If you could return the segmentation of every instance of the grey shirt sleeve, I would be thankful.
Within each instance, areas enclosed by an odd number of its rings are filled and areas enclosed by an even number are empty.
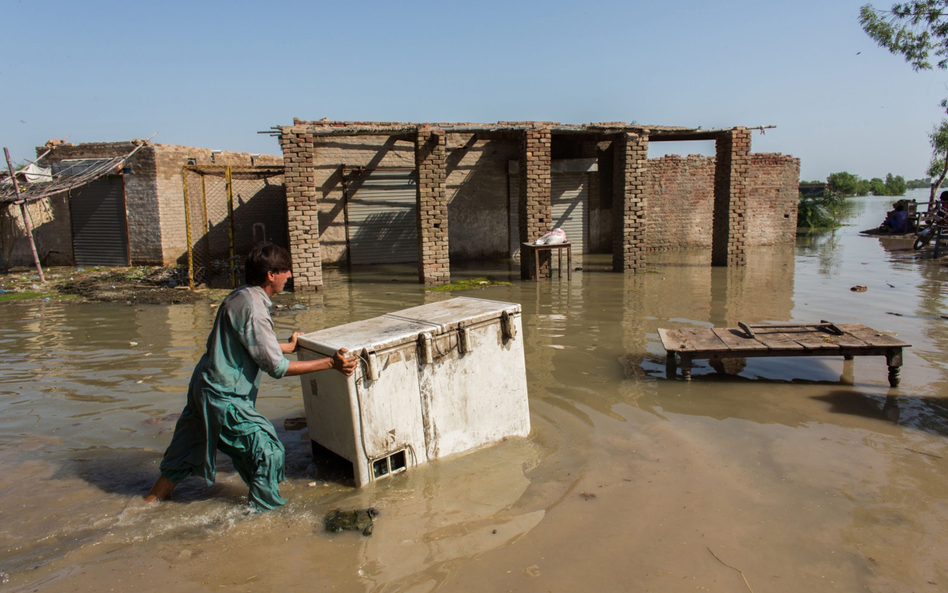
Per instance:
[[[262,370],[272,377],[278,379],[283,377],[289,368],[289,361],[285,358],[275,334],[272,320],[265,304],[255,294],[249,301],[250,308],[240,338],[242,343],[252,358]]]

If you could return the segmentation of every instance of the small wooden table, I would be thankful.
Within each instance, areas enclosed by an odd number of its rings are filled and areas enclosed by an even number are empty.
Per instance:
[[[569,280],[571,280],[572,265],[571,264],[571,243],[565,242],[560,244],[538,245],[531,243],[522,243],[521,254],[521,259],[531,252],[534,260],[533,276],[532,280],[539,281],[539,265],[540,259],[539,255],[541,251],[551,251],[556,250],[558,253],[558,263],[561,277],[562,275],[562,255],[564,248],[567,255],[567,275]],[[552,277],[552,268],[549,275]]]
[[[685,380],[691,380],[691,367],[693,359],[708,359],[805,356],[843,356],[846,361],[856,356],[885,356],[890,386],[897,387],[900,381],[900,368],[902,364],[902,349],[912,345],[860,324],[834,324],[827,322],[812,324],[741,325],[737,328],[657,329],[666,354],[666,373],[669,379],[676,377],[676,366],[680,365]]]

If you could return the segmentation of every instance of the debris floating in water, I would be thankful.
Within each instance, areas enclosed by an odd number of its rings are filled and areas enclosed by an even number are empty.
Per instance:
[[[850,290],[853,292],[865,292],[867,291],[867,287],[863,285],[855,285],[857,286],[853,286]]]
[[[371,536],[374,526],[374,517],[378,516],[378,511],[372,508],[349,511],[341,511],[337,509],[332,510],[326,515],[325,524],[326,531],[335,532],[337,533],[346,530],[351,530],[362,531],[363,536]]]
[[[284,421],[284,430],[291,431],[301,430],[307,427],[307,422],[305,417],[296,417],[294,418],[286,418]]]

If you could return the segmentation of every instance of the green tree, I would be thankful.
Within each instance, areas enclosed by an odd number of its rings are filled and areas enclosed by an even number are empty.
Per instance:
[[[932,177],[923,178],[912,180],[907,180],[907,189],[916,189],[929,188],[932,182]]]
[[[863,29],[874,41],[894,54],[902,56],[916,71],[933,69],[930,58],[933,54],[937,60],[936,65],[938,69],[948,69],[948,0],[917,0],[893,4],[890,10],[880,10],[868,4],[861,7],[859,21]],[[938,170],[937,162],[945,161],[945,150],[940,151],[930,135],[933,146],[933,155],[930,170]],[[933,203],[939,183],[931,188],[930,207]],[[948,99],[941,101],[941,106],[948,111]],[[934,172],[931,177],[937,177],[940,173]],[[944,163],[940,170],[945,170]]]
[[[832,193],[844,196],[855,195],[858,183],[858,176],[846,172],[831,173],[827,178],[827,189]]]
[[[861,7],[859,21],[864,31],[881,46],[896,54],[902,55],[915,71],[933,69],[929,59],[932,54],[938,58],[937,66],[940,70],[948,68],[948,0],[922,0],[893,4],[890,10],[880,10],[868,4]]]
[[[867,196],[871,190],[871,187],[869,181],[864,179],[860,179],[857,183],[856,195],[861,196]]]
[[[888,173],[885,181],[886,195],[893,196],[901,196],[905,194],[906,190],[906,183],[904,178],[900,175],[893,176],[891,173]]]
[[[805,196],[800,194],[798,204],[798,228],[835,228],[840,226],[839,217],[842,211],[845,200],[839,195],[831,195],[815,197]]]
[[[937,191],[948,175],[948,120],[943,119],[939,125],[935,126],[929,136],[930,144],[932,147],[932,156],[927,173],[931,176],[930,195],[930,204],[934,203]]]
[[[887,195],[887,193],[884,181],[880,178],[872,178],[870,181],[870,190],[874,196],[883,196]]]

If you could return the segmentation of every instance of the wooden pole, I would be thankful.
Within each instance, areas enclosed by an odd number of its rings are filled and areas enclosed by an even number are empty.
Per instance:
[[[20,198],[20,193],[16,176],[8,149],[4,146],[4,152],[9,171],[14,188],[16,197],[19,204],[27,235],[31,248],[34,260],[39,276],[40,282],[45,282],[45,278],[35,244],[33,236],[29,217],[27,213],[25,201]]]

